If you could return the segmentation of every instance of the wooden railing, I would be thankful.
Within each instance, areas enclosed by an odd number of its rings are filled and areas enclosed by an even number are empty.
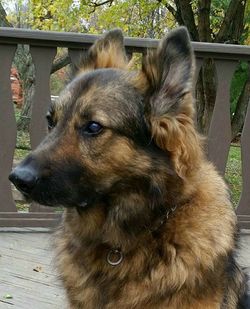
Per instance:
[[[78,61],[80,53],[84,50],[88,49],[98,36],[72,33],[63,33],[35,31],[5,28],[0,28],[0,176],[0,227],[36,226],[43,227],[54,226],[61,214],[53,213],[51,209],[37,205],[32,205],[28,213],[18,212],[13,197],[8,175],[12,168],[17,132],[14,110],[11,98],[10,72],[17,44],[25,44],[29,45],[35,68],[36,79],[30,128],[31,145],[34,150],[46,133],[45,115],[50,101],[50,74],[52,63],[56,55],[57,47],[67,47],[72,62]],[[215,164],[223,176],[224,174],[231,141],[230,104],[230,86],[233,74],[240,60],[250,61],[250,47],[242,46],[202,43],[193,43],[197,63],[196,80],[205,58],[214,58],[217,74],[217,93],[215,105],[208,136],[208,157]],[[241,138],[242,168],[242,179],[243,187],[237,211],[240,228],[250,228],[250,104],[249,104]],[[125,38],[126,51],[130,56],[134,53],[145,53],[148,48],[155,48],[159,40],[145,39]]]

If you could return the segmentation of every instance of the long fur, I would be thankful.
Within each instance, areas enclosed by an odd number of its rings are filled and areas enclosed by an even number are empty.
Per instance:
[[[62,223],[57,233],[56,244],[58,270],[67,293],[70,309],[120,308],[155,309],[227,309],[248,308],[245,276],[235,260],[237,227],[236,216],[230,202],[227,187],[212,164],[208,162],[203,152],[202,139],[195,129],[192,90],[193,71],[195,66],[193,53],[187,31],[182,27],[168,34],[161,42],[157,50],[149,52],[145,57],[141,72],[128,72],[122,33],[118,30],[111,31],[94,44],[79,65],[77,75],[64,91],[57,102],[50,110],[50,133],[39,147],[24,160],[16,171],[25,170],[33,174],[35,170],[38,180],[29,195],[37,202],[51,206],[61,205],[65,207]],[[101,129],[93,135],[89,128],[93,122]],[[114,266],[109,263],[110,258],[115,262],[122,257],[121,262]]]

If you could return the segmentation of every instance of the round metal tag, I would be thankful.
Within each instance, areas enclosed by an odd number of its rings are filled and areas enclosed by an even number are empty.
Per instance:
[[[111,249],[107,255],[107,262],[112,266],[116,266],[120,264],[123,260],[123,255],[121,251],[117,249],[112,249],[112,251]]]

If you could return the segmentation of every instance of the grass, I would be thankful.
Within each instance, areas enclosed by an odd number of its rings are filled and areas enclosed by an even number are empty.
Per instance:
[[[17,134],[17,141],[15,150],[14,155],[14,162],[16,162],[20,161],[27,156],[30,151],[30,142],[29,133],[27,132],[18,131]],[[18,211],[21,212],[28,212],[30,205],[31,204],[24,202],[26,201],[16,201],[16,206]]]
[[[17,134],[17,140],[16,147],[14,155],[14,159],[17,160],[21,160],[29,153],[31,148],[30,145],[30,141],[29,134],[28,132],[18,131]]]
[[[231,194],[231,199],[234,206],[235,207],[237,206],[240,198],[240,196],[242,189],[242,179],[241,158],[241,148],[237,145],[231,145],[228,159],[226,171],[225,178],[229,186]]]
[[[231,194],[231,200],[235,208],[237,206],[240,196],[242,188],[242,183],[241,160],[241,148],[237,145],[231,145],[229,154],[228,159],[225,177],[226,181],[229,186]],[[19,131],[17,135],[17,147],[15,151],[14,159],[18,161],[23,159],[30,151],[30,143],[29,134],[26,132],[21,132]],[[18,203],[17,206],[20,211],[25,209],[26,205]],[[19,149],[18,147],[24,148],[26,149]]]

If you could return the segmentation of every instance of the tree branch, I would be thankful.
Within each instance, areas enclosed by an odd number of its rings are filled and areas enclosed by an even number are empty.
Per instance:
[[[6,12],[1,3],[0,1],[0,26],[3,27],[13,27],[13,25],[7,20],[7,16]]]
[[[175,1],[177,8],[180,7],[181,14],[184,24],[188,29],[190,33],[192,40],[197,41],[199,41],[199,34],[197,28],[195,24],[194,14],[192,8],[190,0],[175,0]]]
[[[165,6],[173,16],[179,25],[184,25],[184,22],[182,18],[180,10],[179,11],[177,7],[176,11],[170,4],[166,4]]]
[[[102,5],[109,4],[111,6],[114,0],[108,0],[98,3],[98,1],[91,1],[89,5],[92,7],[92,11],[89,13],[94,13],[97,7],[104,6]]]
[[[176,10],[171,4],[167,3],[165,5],[166,9],[170,12],[175,19],[179,25],[184,25],[184,22],[181,15],[180,8],[177,4],[177,1],[175,2],[176,6]],[[162,0],[158,0],[158,3],[161,4],[162,4]]]
[[[109,3],[112,4],[113,0],[105,0],[107,1],[102,1],[104,2],[99,3],[96,1],[91,1],[90,4],[92,6],[98,7]]]
[[[55,60],[52,66],[51,70],[51,74],[52,74],[69,64],[71,63],[70,58],[68,54],[66,54],[61,57]]]
[[[228,30],[230,26],[230,22],[231,24],[233,20],[236,12],[237,12],[238,7],[242,0],[231,0],[231,1],[226,12],[220,28],[215,38],[215,42],[222,43],[226,41],[227,41],[227,36]]]
[[[198,8],[199,12],[198,17],[198,28],[200,41],[209,42],[211,42],[211,35],[210,20],[211,0],[199,0],[198,3]]]

